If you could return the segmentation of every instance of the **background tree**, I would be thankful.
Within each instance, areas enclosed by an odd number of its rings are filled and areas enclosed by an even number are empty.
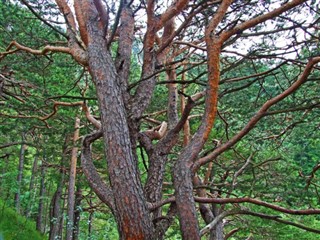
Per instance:
[[[35,17],[25,35],[14,35],[20,26],[6,22],[2,29],[6,34],[3,42],[6,47],[0,56],[3,65],[1,85],[4,109],[0,116],[14,124],[14,120],[27,122],[26,140],[35,138],[46,145],[33,144],[34,152],[43,153],[43,163],[60,168],[59,174],[67,172],[61,159],[47,159],[61,144],[73,130],[73,119],[78,115],[80,105],[87,121],[82,130],[81,167],[90,187],[109,210],[117,224],[120,239],[162,239],[177,233],[175,218],[179,221],[180,232],[183,239],[198,239],[209,232],[209,239],[222,239],[232,236],[261,235],[253,218],[267,219],[318,233],[319,222],[313,217],[304,219],[310,226],[301,225],[298,218],[290,219],[287,215],[314,215],[320,212],[316,207],[319,198],[316,180],[319,153],[315,149],[319,137],[317,121],[319,102],[317,81],[319,77],[318,30],[319,14],[316,1],[297,0],[287,1],[191,1],[185,0],[165,1],[120,1],[80,0],[70,4],[64,0],[38,2],[21,0],[15,7],[25,6]],[[62,198],[61,191],[64,187],[64,178],[50,177],[55,189],[46,191],[47,195]],[[89,216],[98,205],[92,205],[91,191],[87,194],[80,175],[77,180],[84,191],[79,191],[79,199],[86,199]],[[52,198],[52,209],[59,212],[59,204],[66,205]],[[62,231],[60,220],[58,230],[51,226],[50,236]],[[27,79],[33,84],[23,85],[15,79]],[[5,125],[16,135],[23,131]],[[18,145],[6,139],[4,147]],[[34,26],[45,29],[34,34]],[[297,139],[300,134],[307,137],[301,142]],[[35,59],[26,65],[22,59]],[[105,158],[106,164],[96,161]],[[301,143],[307,143],[309,147],[301,147]],[[240,227],[249,226],[250,231]],[[104,139],[94,144],[100,138]]]

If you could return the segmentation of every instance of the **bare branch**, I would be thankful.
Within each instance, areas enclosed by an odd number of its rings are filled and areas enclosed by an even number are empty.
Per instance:
[[[12,54],[20,50],[27,52],[31,54],[38,55],[45,55],[50,52],[59,52],[64,53],[71,54],[71,52],[70,48],[66,47],[58,46],[46,46],[41,50],[37,50],[24,46],[20,44],[15,41],[12,41],[7,48],[5,52],[0,53],[0,59],[1,59],[10,54]],[[15,49],[11,50],[11,49],[15,47]]]
[[[320,230],[308,227],[304,225],[285,220],[282,220],[280,216],[269,215],[260,213],[252,212],[252,211],[237,209],[233,209],[235,210],[225,211],[223,212],[219,215],[209,224],[204,227],[200,232],[201,236],[202,236],[210,232],[210,230],[214,228],[218,223],[228,216],[241,214],[245,215],[249,215],[257,217],[274,221],[297,227],[304,230],[320,234]]]
[[[251,162],[253,155],[252,153],[248,158],[243,166],[236,172],[235,173],[233,177],[233,178],[231,187],[233,191],[233,189],[237,183],[237,179],[239,175],[240,175],[244,172],[247,167]]]
[[[43,121],[48,119],[55,115],[56,114],[58,110],[58,106],[68,106],[72,107],[77,106],[82,106],[83,104],[83,102],[76,102],[72,103],[64,102],[55,102],[54,100],[53,110],[54,111],[49,114],[43,117],[39,117],[39,119]]]
[[[300,76],[297,81],[293,83],[290,87],[275,97],[267,101],[259,110],[250,120],[244,128],[237,134],[224,144],[223,144],[205,157],[201,158],[197,160],[193,167],[193,171],[196,171],[199,167],[212,160],[222,153],[229,149],[234,145],[241,139],[250,132],[253,128],[260,120],[262,118],[266,115],[267,110],[272,106],[279,102],[294,92],[304,83],[305,83],[312,70],[316,64],[320,62],[320,57],[316,57],[311,59],[310,59],[305,68],[303,72]]]
[[[114,203],[112,190],[107,185],[102,179],[98,172],[97,171],[93,163],[91,153],[91,144],[97,139],[101,137],[102,137],[102,131],[100,130],[84,137],[82,145],[83,145],[81,156],[81,166],[90,186],[95,192],[100,199],[102,201],[109,206],[112,211],[115,211],[115,205]]]
[[[45,19],[40,16],[26,0],[19,0],[38,18],[41,22],[42,22],[48,26],[56,32],[63,36],[63,37],[68,38],[68,36],[63,32],[58,29],[48,22],[49,21]]]
[[[265,14],[244,22],[239,25],[236,26],[230,30],[225,32],[221,34],[221,36],[224,41],[231,37],[233,35],[241,32],[247,29],[257,25],[260,23],[264,22],[277,16],[307,1],[308,0],[294,0],[290,2],[289,2],[274,10]]]
[[[172,18],[178,14],[186,7],[189,2],[189,0],[175,0],[171,6],[161,15],[160,20],[158,23],[157,28],[157,30],[159,30]]]
[[[85,113],[85,115],[89,122],[90,122],[98,129],[102,128],[101,127],[101,122],[97,120],[91,115],[90,110],[84,102],[82,105],[82,109]]]
[[[311,183],[314,178],[316,173],[320,168],[320,163],[319,163],[315,166],[314,166],[310,174],[309,175],[307,180],[307,184],[305,188],[308,189]]]
[[[23,144],[33,146],[32,144],[25,142],[12,142],[10,143],[5,144],[1,145],[0,144],[0,149],[7,148],[12,146],[19,145]]]
[[[292,215],[315,215],[320,214],[320,209],[309,209],[299,210],[289,209],[279,206],[268,203],[260,200],[247,197],[241,198],[212,198],[194,197],[195,201],[200,203],[204,203],[225,204],[230,204],[239,203],[237,204],[246,203],[250,203],[256,205],[265,207],[280,212]],[[150,210],[152,210],[159,207],[169,203],[175,202],[175,197],[171,197],[166,199],[165,199],[160,202],[154,203],[150,203]]]

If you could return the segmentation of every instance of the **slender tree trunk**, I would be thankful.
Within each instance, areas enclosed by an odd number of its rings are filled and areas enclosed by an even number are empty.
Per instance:
[[[81,212],[79,207],[81,204],[82,198],[83,200],[82,191],[81,189],[78,185],[77,189],[75,203],[75,207],[74,222],[73,236],[73,240],[77,240],[78,238],[80,228],[79,224],[80,222]]]
[[[21,144],[19,160],[18,172],[17,179],[17,192],[15,193],[14,200],[16,209],[19,214],[20,212],[20,194],[22,182],[24,165],[25,155],[25,151],[27,147],[25,144]],[[25,139],[24,132],[22,135],[22,141],[26,140]]]
[[[59,227],[61,214],[60,216],[60,206],[61,190],[61,186],[59,185],[56,191],[53,196],[51,201],[50,212],[50,223],[49,240],[52,240],[59,239]]]
[[[45,234],[47,229],[48,223],[49,221],[49,227],[50,225],[50,220],[49,216],[50,206],[50,202],[52,202],[48,199],[50,198],[45,197],[44,200],[44,204],[43,225],[42,223],[43,230],[43,234]],[[53,186],[53,184],[51,181],[50,183],[47,190],[45,191],[48,193],[50,193]]]
[[[93,216],[94,212],[92,211],[90,211],[88,219],[88,240],[91,240],[92,230],[92,226]]]
[[[223,227],[223,222],[221,221],[219,221],[216,226],[212,229],[210,237],[210,240],[224,240]],[[213,210],[215,218],[216,217],[221,214],[221,210],[219,206],[213,205]]]
[[[65,140],[63,147],[61,160],[60,167],[60,179],[55,193],[52,198],[50,210],[50,223],[49,240],[55,240],[62,239],[62,236],[60,230],[63,226],[61,220],[62,222],[63,216],[63,207],[61,210],[61,198],[65,183],[65,171],[64,169],[67,152],[68,136],[67,137],[66,135]]]
[[[45,185],[45,167],[42,162],[41,169],[41,178],[40,189],[38,209],[38,213],[36,221],[36,229],[41,232],[43,233],[44,231],[44,227],[43,223],[44,217],[44,199],[46,190]]]
[[[66,202],[66,198],[64,197],[63,196],[62,201],[61,217],[60,220],[59,229],[58,233],[59,231],[58,237],[59,235],[59,239],[63,239],[64,233],[64,226],[65,218],[63,217],[64,215],[65,208]],[[66,187],[64,192],[68,191],[67,190]]]
[[[61,198],[63,189],[64,181],[64,171],[60,171],[62,172],[62,176],[61,177],[56,191],[52,198],[50,209],[50,223],[49,240],[52,240],[61,239],[60,229],[62,228],[61,223],[61,219],[63,219],[63,209],[61,209]]]
[[[77,116],[75,122],[74,128],[75,126],[75,130],[73,138],[73,145],[71,159],[69,176],[68,195],[68,199],[67,204],[68,202],[67,217],[68,220],[67,225],[66,236],[66,240],[72,240],[73,238],[74,218],[75,198],[75,191],[76,171],[78,150],[78,148],[76,145],[79,138],[80,119]]]
[[[32,206],[35,199],[36,194],[36,190],[34,188],[35,176],[36,178],[38,167],[38,155],[35,155],[32,167],[32,171],[30,179],[29,190],[30,195],[29,196],[29,201],[27,209],[27,217],[30,217],[32,213]]]
[[[91,240],[92,236],[92,223],[94,215],[94,210],[90,209],[89,211],[88,222],[88,238],[86,239]],[[89,206],[92,206],[92,199],[89,195]]]
[[[1,157],[4,159],[4,162],[2,166],[2,175],[1,177],[0,178],[0,191],[3,193],[5,191],[5,187],[3,187],[3,177],[4,175],[7,171],[9,163],[9,154],[5,154],[5,155]]]

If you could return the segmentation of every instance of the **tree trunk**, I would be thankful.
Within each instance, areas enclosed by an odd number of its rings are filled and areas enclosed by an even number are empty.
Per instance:
[[[18,172],[17,179],[17,191],[15,194],[14,199],[16,210],[19,214],[20,212],[20,193],[22,185],[23,172],[25,156],[25,151],[27,147],[27,145],[23,144],[21,144],[19,160]],[[22,136],[22,140],[23,142],[25,138],[24,136],[24,132]]]
[[[92,231],[92,226],[93,216],[94,212],[92,211],[90,211],[88,219],[88,239],[91,239]]]
[[[50,214],[49,219],[50,217],[50,223],[49,240],[52,240],[61,239],[62,237],[59,230],[62,228],[61,224],[61,220],[63,217],[63,209],[61,209],[61,200],[64,183],[64,171],[61,171],[61,177],[56,191],[52,198],[50,209]]]
[[[64,216],[64,212],[66,203],[66,198],[63,197],[62,200],[62,208],[60,221],[59,228],[58,233],[59,231],[58,237],[59,235],[60,239],[63,239],[64,234],[63,236],[64,224],[65,218],[62,216]],[[65,192],[67,191],[65,188]]]
[[[30,179],[29,190],[29,201],[27,209],[27,217],[30,217],[32,212],[32,206],[36,196],[36,190],[34,188],[35,177],[37,173],[38,169],[38,158],[37,154],[34,158],[33,164],[32,167],[32,171]]]
[[[68,139],[67,135],[65,138],[65,142],[64,142],[62,154],[60,166],[60,179],[55,193],[52,198],[50,209],[50,223],[49,240],[53,240],[62,239],[62,235],[60,231],[63,227],[62,223],[63,215],[63,207],[61,210],[61,199],[65,183],[65,171],[64,169],[66,156],[68,148],[67,147]]]
[[[59,239],[59,227],[61,214],[60,211],[61,211],[60,207],[61,189],[60,183],[56,191],[53,196],[51,201],[50,212],[49,219],[50,217],[50,223],[49,240],[52,240]]]
[[[8,170],[7,171],[9,164],[9,156],[10,156],[9,154],[5,154],[5,155],[1,157],[1,158],[5,159],[0,161],[3,161],[2,169],[2,173],[0,179],[0,190],[3,194],[6,189],[3,185],[3,176],[5,176],[5,174]]]
[[[80,120],[77,116],[75,122],[75,130],[73,138],[73,145],[71,158],[70,169],[69,177],[68,194],[68,199],[67,220],[66,240],[72,240],[73,238],[74,218],[75,198],[75,189],[76,173],[77,159],[78,151],[78,147],[76,147],[77,139],[78,141],[79,135]]]
[[[45,187],[45,167],[42,162],[41,169],[41,180],[40,187],[39,200],[38,209],[38,213],[36,221],[36,228],[39,232],[44,233],[43,221],[44,219],[44,199],[46,190]]]
[[[224,240],[223,227],[223,223],[222,221],[223,220],[219,221],[215,227],[211,230],[210,235],[210,240]],[[216,217],[221,214],[221,210],[219,206],[213,205],[213,210],[215,218]]]
[[[83,200],[82,191],[81,189],[78,185],[77,189],[75,201],[75,208],[74,221],[73,226],[74,224],[73,235],[73,240],[77,240],[78,239],[79,231],[79,226],[81,214],[80,208],[79,207],[81,204],[82,198]]]
[[[105,44],[104,33],[99,27],[99,21],[98,13],[92,8],[88,8],[87,21],[89,42],[88,47],[89,65],[91,73],[96,85],[97,93],[101,115],[101,122],[105,146],[106,157],[108,165],[108,169],[111,186],[113,190],[115,202],[115,213],[120,235],[120,239],[154,239],[153,235],[154,231],[141,184],[136,167],[136,161],[133,154],[125,108],[115,67],[110,52],[106,49]]]

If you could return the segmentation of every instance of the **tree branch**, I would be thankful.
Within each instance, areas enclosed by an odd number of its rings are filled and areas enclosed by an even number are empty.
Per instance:
[[[59,52],[64,53],[71,54],[71,52],[70,48],[66,47],[58,46],[59,47],[53,46],[46,46],[41,50],[37,50],[24,46],[20,44],[15,41],[12,41],[7,48],[5,52],[0,53],[0,59],[10,54],[12,54],[20,50],[27,52],[31,54],[38,55],[45,55],[50,52]],[[11,50],[14,46],[16,49]]]
[[[277,16],[307,1],[308,0],[294,0],[290,2],[289,2],[274,10],[263,15],[261,15],[250,20],[244,22],[225,32],[221,34],[223,41],[225,41],[233,35],[241,32],[247,29],[257,25],[260,23],[264,22]]]
[[[112,191],[102,179],[98,173],[93,163],[91,153],[91,144],[96,140],[101,137],[102,137],[103,134],[101,130],[97,131],[99,132],[95,132],[84,137],[82,145],[83,145],[82,151],[81,154],[81,166],[91,188],[92,188],[99,198],[102,201],[109,206],[112,211],[115,211],[115,206]]]
[[[231,204],[238,203],[236,204],[245,203],[250,203],[256,205],[261,206],[280,212],[292,215],[315,215],[320,214],[320,209],[313,209],[295,210],[289,209],[279,206],[275,205],[259,200],[247,197],[241,198],[212,198],[194,197],[195,202],[204,203],[225,204]],[[175,197],[171,197],[156,203],[150,203],[149,209],[152,210],[169,203],[175,202]]]
[[[36,17],[42,22],[52,29],[56,32],[63,36],[63,37],[68,38],[68,36],[63,32],[58,29],[52,25],[45,19],[40,16],[26,0],[20,0],[20,2],[22,2]]]
[[[294,92],[304,83],[305,83],[313,68],[315,64],[320,63],[320,57],[317,57],[310,59],[305,68],[303,72],[300,76],[296,82],[295,82],[288,88],[280,94],[264,103],[257,113],[253,116],[244,128],[237,134],[228,141],[217,148],[211,153],[204,157],[197,160],[193,166],[193,171],[196,172],[201,166],[214,159],[219,155],[229,149],[239,141],[252,130],[254,126],[258,123],[260,119],[266,116],[267,110],[272,106],[279,102]]]

